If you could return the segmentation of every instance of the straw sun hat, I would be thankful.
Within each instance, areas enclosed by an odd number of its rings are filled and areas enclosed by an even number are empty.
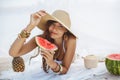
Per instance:
[[[53,20],[59,22],[61,24],[70,32],[76,37],[76,35],[70,30],[71,24],[70,18],[68,13],[62,10],[57,10],[53,12],[52,15],[51,15],[47,13],[46,14],[46,15],[42,17],[40,23],[38,24],[38,28],[43,29],[41,30],[45,30],[45,25],[48,20]]]

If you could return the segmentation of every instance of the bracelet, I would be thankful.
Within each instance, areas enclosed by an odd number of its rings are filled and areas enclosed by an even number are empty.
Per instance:
[[[22,30],[20,34],[17,36],[20,38],[28,38],[30,35],[29,31],[28,33],[27,30]]]
[[[51,70],[53,70],[55,73],[56,68],[57,70],[58,63],[56,61],[56,65],[57,64],[55,68]]]
[[[60,65],[60,72],[64,71],[63,70],[63,68],[61,64]]]
[[[59,65],[59,71],[54,73],[57,74],[62,74],[60,73],[64,70],[63,69],[62,65]]]

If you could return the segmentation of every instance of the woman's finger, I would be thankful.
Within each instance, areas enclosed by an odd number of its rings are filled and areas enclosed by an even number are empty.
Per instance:
[[[41,15],[37,13],[35,15],[40,18],[41,18]]]
[[[43,53],[41,55],[46,57],[48,60],[49,56],[47,53],[46,53],[42,51],[41,53]]]
[[[53,57],[47,53],[42,54],[44,55],[48,58]]]
[[[50,51],[46,50],[43,52],[47,53],[45,54],[51,57],[53,57],[53,55]]]
[[[50,51],[50,52],[53,56],[55,53],[55,51]]]
[[[43,15],[38,12],[35,13],[41,16]]]
[[[40,12],[47,13],[45,12],[47,11],[43,10],[38,11]]]
[[[45,16],[46,14],[46,12],[44,11],[40,11],[36,13],[40,14],[38,15]]]

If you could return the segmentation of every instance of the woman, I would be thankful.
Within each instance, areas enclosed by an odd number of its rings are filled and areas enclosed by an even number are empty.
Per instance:
[[[70,19],[68,13],[62,10],[57,10],[51,15],[42,10],[40,11],[35,13],[31,15],[30,23],[29,24],[26,28],[22,30],[18,37],[14,42],[11,47],[9,51],[9,53],[12,57],[16,57],[21,56],[25,54],[26,54],[31,51],[37,47],[37,45],[35,41],[35,37],[34,37],[29,41],[26,43],[25,44],[26,39],[30,36],[30,32],[37,26],[44,31],[44,33],[38,36],[45,38],[56,45],[58,48],[58,49],[53,56],[50,51],[44,50],[42,50],[42,54],[41,54],[43,58],[43,68],[46,73],[47,71],[47,70],[46,66],[49,66],[53,72],[60,74],[66,74],[69,69],[70,66],[73,59],[74,53],[75,55],[76,41],[76,36],[71,32],[70,27]],[[61,64],[58,63],[58,61],[61,61]],[[47,65],[45,65],[46,63]]]

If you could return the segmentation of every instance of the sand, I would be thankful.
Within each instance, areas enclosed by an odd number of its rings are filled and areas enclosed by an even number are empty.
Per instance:
[[[12,68],[11,65],[12,58],[10,57],[0,57],[0,75],[2,71],[6,71]]]

